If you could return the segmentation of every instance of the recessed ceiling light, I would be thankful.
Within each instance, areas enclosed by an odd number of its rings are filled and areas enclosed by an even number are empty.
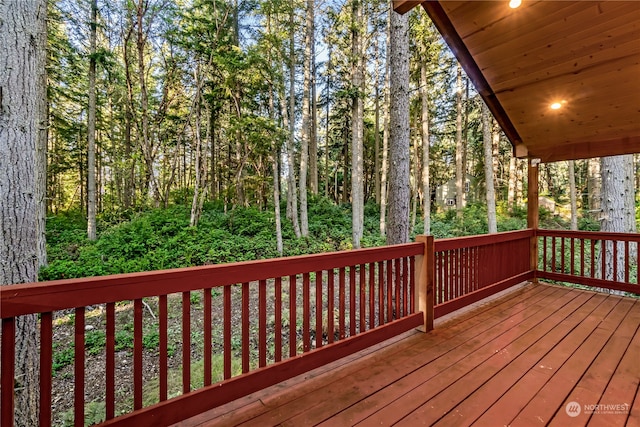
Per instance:
[[[559,102],[555,102],[550,105],[550,107],[551,109],[556,110],[560,109],[562,106],[563,105]]]
[[[522,1],[520,0],[510,0],[509,5],[510,7],[514,9],[519,7],[521,5]]]

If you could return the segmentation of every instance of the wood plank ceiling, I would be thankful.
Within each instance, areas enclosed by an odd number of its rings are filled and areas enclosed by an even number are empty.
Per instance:
[[[640,1],[542,1],[524,0],[519,8],[511,9],[506,1],[447,1],[394,1],[394,10],[403,13],[422,4],[508,136],[518,157],[538,158],[546,162],[640,152]],[[559,103],[560,109],[551,109],[552,103]]]

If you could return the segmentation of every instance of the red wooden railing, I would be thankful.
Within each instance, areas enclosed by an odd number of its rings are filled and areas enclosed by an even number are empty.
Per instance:
[[[87,306],[104,313],[103,329],[106,339],[102,376],[105,386],[106,425],[116,424],[133,426],[170,424],[312,369],[424,324],[424,314],[414,309],[418,305],[417,274],[423,267],[425,246],[422,242],[378,248],[164,271],[17,285],[3,287],[0,297],[2,323],[0,397],[2,408],[1,422],[3,426],[13,425],[13,398],[15,355],[15,321],[20,316],[38,313],[40,325],[40,424],[47,426],[57,419],[52,412],[52,361],[54,349],[53,330],[58,326],[54,320],[64,314],[73,319],[75,351],[73,375],[74,425],[84,426],[85,390],[87,381],[100,381],[96,378],[86,378],[85,363],[95,363],[85,353]],[[121,386],[123,380],[116,375],[116,341],[120,309],[133,305],[132,402],[128,405],[116,396],[116,385]],[[143,328],[150,315],[157,316],[159,340],[158,403],[143,408],[145,358]],[[182,384],[180,397],[169,398],[168,335],[169,316],[181,315],[181,350]],[[201,346],[204,362],[204,379],[200,386],[193,386],[191,373],[192,355],[196,346]],[[212,379],[212,361],[215,354],[222,355],[222,381]],[[223,326],[212,325],[214,306],[222,309]],[[202,311],[193,310],[192,295],[197,295]],[[202,343],[196,344],[191,333],[201,333]],[[242,374],[233,373],[232,364],[237,360]],[[201,322],[194,322],[195,312],[202,316]],[[175,311],[175,300],[182,306]],[[220,329],[220,336],[213,336]]]
[[[530,264],[530,243],[535,231],[526,230],[486,235],[437,240],[435,242],[434,292],[435,300],[434,317],[439,317],[478,301],[486,297],[534,277]]]
[[[640,294],[638,260],[638,251],[640,247],[640,235],[636,234],[593,232],[553,230],[537,230],[539,253],[538,271],[536,275],[540,278],[583,285],[592,287],[622,291]]]

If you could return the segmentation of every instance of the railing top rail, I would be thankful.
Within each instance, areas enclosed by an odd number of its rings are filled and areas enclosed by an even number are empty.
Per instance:
[[[601,240],[603,239],[608,240],[629,241],[640,242],[640,233],[599,232],[601,231],[581,231],[561,230],[539,229],[535,231],[538,236],[559,237],[566,237],[583,238],[595,240]]]
[[[65,309],[155,296],[267,279],[349,266],[423,254],[424,244],[419,242],[404,244],[328,253],[196,267],[85,278],[0,286],[0,318],[9,318],[27,314],[48,312]]]
[[[437,252],[457,249],[469,247],[474,247],[510,241],[533,237],[535,232],[532,228],[523,230],[504,232],[493,234],[479,235],[463,237],[459,237],[443,239],[439,239],[435,241],[435,251]]]

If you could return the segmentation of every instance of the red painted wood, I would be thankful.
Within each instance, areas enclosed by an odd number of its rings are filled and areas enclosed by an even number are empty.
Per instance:
[[[555,272],[556,270],[556,237],[552,237],[551,254],[551,271]]]
[[[167,400],[168,394],[168,318],[167,295],[160,295],[158,299],[159,312],[158,316],[159,328],[159,401],[163,401]]]
[[[142,408],[143,392],[143,347],[142,343],[143,331],[143,306],[141,298],[134,301],[134,339],[133,362],[134,400],[134,409],[138,409]]]
[[[368,284],[369,304],[369,318],[368,329],[372,329],[375,328],[375,306],[376,308],[375,299],[375,285],[376,271],[376,267],[375,263],[368,263],[368,276],[369,280]]]
[[[297,280],[297,276],[293,275],[289,277],[289,323],[289,357],[294,357],[297,353],[297,318],[296,309],[297,305],[296,298]]]
[[[311,349],[310,336],[310,318],[311,314],[310,309],[310,277],[309,273],[303,273],[303,352],[307,352]]]
[[[275,309],[274,316],[275,318],[274,343],[275,348],[274,353],[274,358],[276,363],[282,360],[282,290],[282,277],[277,277],[274,284],[275,290]]]
[[[316,310],[315,315],[315,332],[316,340],[315,348],[320,348],[323,344],[323,327],[322,329],[323,321],[323,272],[318,270],[315,274],[315,291],[316,297],[315,306]]]
[[[352,354],[417,327],[422,323],[423,318],[421,312],[411,316],[395,321],[376,329],[335,343],[322,349],[313,350],[309,352],[257,370],[242,376],[235,377],[222,383],[203,388],[186,395],[179,396],[175,398],[105,422],[103,426],[137,427],[142,425],[149,426],[166,426],[203,412],[283,381]]]
[[[596,243],[594,239],[590,239],[591,259],[591,265],[590,276],[591,278],[595,278],[595,258],[596,260],[595,253]]]
[[[547,260],[548,256],[547,249],[547,238],[544,236],[542,236],[543,248],[543,260],[542,258],[543,264],[543,271],[546,271],[547,267]]]
[[[584,239],[580,239],[580,275],[583,276],[585,275],[585,241]]]
[[[346,275],[345,268],[341,267],[339,271],[339,294],[338,298],[339,306],[339,339],[341,340],[345,338],[346,334]]]
[[[85,373],[85,323],[85,311],[84,307],[77,307],[75,311],[74,340],[74,425],[77,427],[84,427],[84,395]]]
[[[52,324],[52,312],[42,313],[40,323],[40,408],[39,421],[41,426],[46,426],[51,425],[51,413],[52,373],[52,359],[53,347],[52,339],[53,335]]]
[[[354,336],[356,333],[356,266],[349,266],[349,336]]]
[[[212,288],[207,288],[203,290],[204,296],[203,318],[204,328],[204,347],[203,351],[204,367],[204,386],[210,385],[212,382],[212,312],[211,314],[212,306]]]
[[[321,254],[253,261],[169,270],[125,274],[97,277],[11,285],[11,291],[3,291],[0,295],[0,302],[3,308],[0,317],[5,318],[26,314],[61,310],[76,307],[94,305],[189,291],[253,281],[319,270],[344,267],[364,263],[413,255],[419,255],[423,249],[422,243],[405,244]]]
[[[575,262],[574,263],[575,257],[575,239],[571,238],[570,241],[570,263],[571,261],[570,270],[570,274],[574,276],[575,270],[575,266],[574,268]]]
[[[402,316],[406,316],[408,313],[408,278],[409,274],[408,267],[408,260],[405,256],[402,260],[402,269],[403,273],[402,278],[402,288],[403,292],[402,297]]]
[[[565,238],[560,238],[561,244],[561,267],[560,271],[563,272],[567,271],[566,270],[565,255]]]
[[[390,323],[393,319],[393,308],[392,304],[393,292],[393,264],[392,260],[386,260],[386,287],[387,285],[386,294],[386,301],[387,305],[386,312],[386,318],[385,323]]]
[[[436,318],[441,317],[454,311],[467,306],[508,288],[512,286],[530,279],[533,277],[533,272],[529,271],[494,284],[475,291],[471,293],[449,301],[434,307],[434,317]]]
[[[329,269],[327,273],[328,274],[327,281],[327,336],[327,340],[329,344],[333,343],[335,338],[335,326],[334,322],[335,316],[334,312],[335,312],[334,304],[335,292],[334,273],[333,269]]]
[[[267,314],[266,303],[266,280],[261,280],[259,283],[259,302],[258,313],[259,321],[258,336],[259,368],[267,365],[266,357],[267,352],[266,323]]]
[[[630,276],[629,272],[630,268],[630,257],[629,242],[625,240],[624,244],[625,250],[624,261],[625,259],[624,266],[625,270],[624,273],[624,277],[625,277],[624,281],[628,283],[630,282],[629,276]]]
[[[250,368],[250,343],[249,339],[250,335],[250,322],[249,315],[250,317],[249,302],[249,283],[246,282],[242,284],[242,333],[242,372],[245,373],[249,372]]]
[[[359,333],[364,332],[366,328],[366,306],[367,308],[366,299],[366,287],[365,289],[366,281],[366,266],[362,263],[359,267],[359,292],[358,290],[359,298]]]
[[[13,426],[14,422],[14,396],[13,392],[14,388],[15,360],[15,318],[2,318],[2,333],[0,337],[1,343],[1,364],[0,366],[2,375],[0,381],[0,402],[2,409],[0,412],[0,418],[2,426]]]
[[[223,319],[224,323],[223,328],[223,361],[224,379],[228,379],[231,378],[232,372],[232,367],[231,326],[232,319],[231,306],[231,286],[225,286],[223,293]]]
[[[377,326],[380,326],[384,324],[384,311],[385,307],[384,300],[385,302],[384,272],[384,267],[385,263],[382,261],[377,262],[378,270],[378,319]]]
[[[605,275],[607,258],[606,253],[607,241],[605,240],[601,240],[601,254],[600,259],[601,257],[601,262],[600,279],[606,279]]]

